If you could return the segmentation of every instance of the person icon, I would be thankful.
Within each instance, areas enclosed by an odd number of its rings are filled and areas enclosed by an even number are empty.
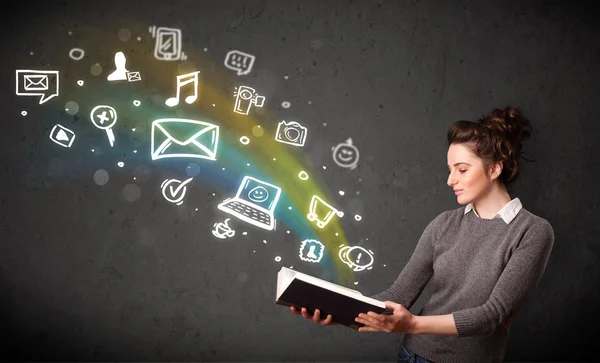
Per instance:
[[[315,245],[311,245],[309,249],[309,252],[307,253],[307,257],[316,259],[318,258],[316,254],[315,253]]]
[[[125,74],[129,71],[125,68],[126,62],[126,58],[123,52],[117,52],[114,57],[114,61],[116,70],[107,76],[107,81],[123,80],[127,80],[127,75]]]

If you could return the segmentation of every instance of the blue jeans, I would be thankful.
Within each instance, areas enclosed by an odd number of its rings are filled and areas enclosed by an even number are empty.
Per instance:
[[[423,357],[416,354],[402,343],[400,343],[399,353],[398,354],[397,363],[436,363],[426,359]]]

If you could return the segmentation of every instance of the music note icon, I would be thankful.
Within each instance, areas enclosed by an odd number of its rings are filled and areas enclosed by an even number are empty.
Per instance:
[[[194,95],[190,95],[185,98],[185,102],[189,104],[193,103],[197,99],[198,77],[199,70],[185,75],[177,75],[177,91],[175,97],[168,98],[165,102],[166,106],[173,107],[179,104],[180,95],[180,91],[182,87],[188,84],[193,82]]]

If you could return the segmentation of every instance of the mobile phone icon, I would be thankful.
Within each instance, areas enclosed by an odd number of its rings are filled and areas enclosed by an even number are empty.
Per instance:
[[[162,27],[157,28],[153,26],[150,28],[150,32],[156,40],[155,42],[154,55],[156,59],[168,61],[179,60],[184,60],[187,58],[182,51],[181,40],[182,42],[181,29]]]

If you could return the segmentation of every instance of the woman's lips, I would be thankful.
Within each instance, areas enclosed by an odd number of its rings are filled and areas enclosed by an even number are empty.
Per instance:
[[[457,195],[461,193],[462,193],[463,190],[455,190],[455,195]]]

